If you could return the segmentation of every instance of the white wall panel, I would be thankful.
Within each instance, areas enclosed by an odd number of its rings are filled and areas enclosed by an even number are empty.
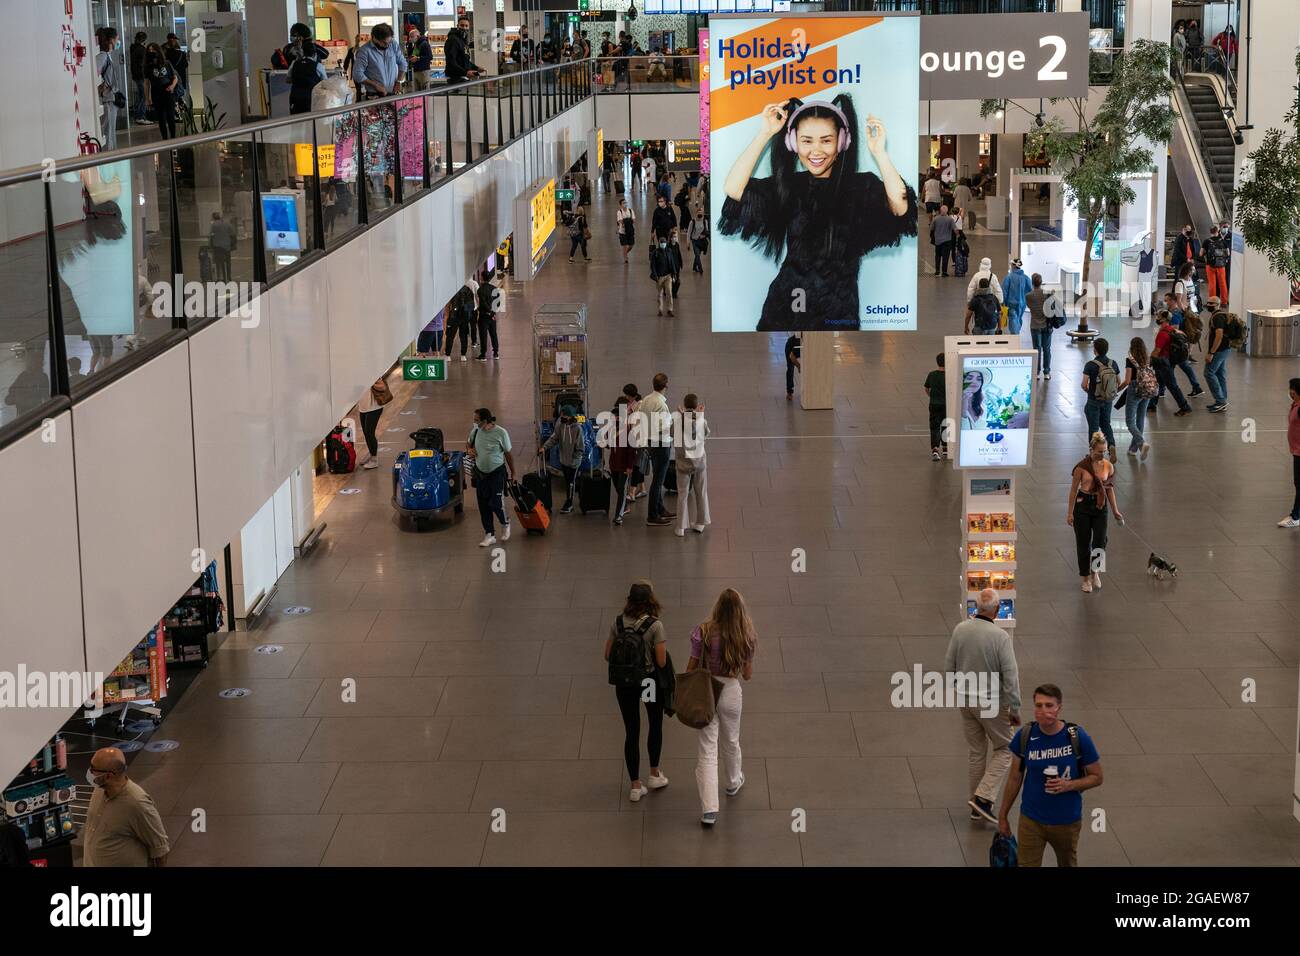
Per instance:
[[[0,547],[0,670],[15,673],[21,663],[30,671],[83,671],[85,666],[73,454],[72,415],[68,411],[53,419],[53,442],[45,442],[38,431],[8,446],[0,456],[0,489],[5,489],[4,527],[6,543]],[[71,714],[58,709],[5,709],[0,741],[0,782],[8,782]]]
[[[272,394],[271,329],[273,318],[264,311],[272,295],[266,294],[255,300],[253,317],[226,316],[190,338],[190,353],[200,545],[210,556],[218,555],[275,489],[279,476],[272,451],[275,441]],[[256,327],[243,327],[256,317]]]
[[[85,619],[87,669],[111,671],[195,579],[192,553],[198,544],[188,345],[176,346],[76,405],[72,413],[77,469],[77,493]]]
[[[364,388],[373,383],[382,362],[375,349],[375,333],[371,326],[378,318],[372,300],[377,291],[371,287],[370,245],[363,237],[348,244],[346,249],[325,258],[323,265],[328,293],[330,408],[330,422],[326,422],[326,428],[358,400]],[[321,431],[316,439],[324,438],[325,431]]]
[[[427,319],[421,320],[414,298],[414,273],[420,250],[417,237],[419,217],[413,206],[399,211],[371,229],[366,237],[370,245],[369,261],[372,265],[368,291],[367,334],[371,351],[367,355],[370,382],[384,370],[416,336]]]
[[[418,204],[428,208],[427,227],[434,249],[432,269],[434,310],[442,308],[456,292],[463,280],[456,278],[461,257],[458,251],[460,240],[459,220],[452,215],[453,201],[453,189],[444,186]]]
[[[275,439],[275,476],[285,477],[307,457],[335,423],[335,415],[331,391],[330,322],[326,296],[331,262],[344,268],[366,249],[365,241],[357,239],[266,292],[263,298],[269,300],[263,311],[263,322],[270,323],[272,368],[270,385],[273,399]],[[355,325],[360,328],[365,311],[354,313]]]
[[[453,280],[457,289],[497,245],[496,228],[493,219],[498,203],[497,194],[503,191],[502,185],[494,181],[490,164],[482,164],[467,171],[452,182],[453,192],[451,214],[459,240],[456,256],[451,261],[457,264],[458,274]]]
[[[631,117],[629,99],[628,95],[612,94],[605,94],[597,97],[595,106],[596,124],[603,128],[606,141],[624,141],[635,139],[631,134]],[[698,112],[695,127],[698,130]]]
[[[640,94],[631,96],[630,127],[633,135],[627,138],[638,139],[699,138],[699,95],[666,94]],[[607,131],[606,138],[611,138]]]

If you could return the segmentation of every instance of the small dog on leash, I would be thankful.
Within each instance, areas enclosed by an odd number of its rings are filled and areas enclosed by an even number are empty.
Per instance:
[[[1160,580],[1176,577],[1178,568],[1171,562],[1151,551],[1148,560],[1147,573]]]

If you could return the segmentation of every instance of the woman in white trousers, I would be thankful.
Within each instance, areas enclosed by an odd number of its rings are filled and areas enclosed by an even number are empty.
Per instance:
[[[719,596],[708,619],[692,632],[688,672],[704,665],[721,683],[714,719],[699,732],[696,778],[702,809],[701,824],[709,828],[715,824],[719,810],[718,755],[721,746],[727,796],[735,796],[744,785],[740,739],[740,724],[743,698],[740,681],[751,679],[756,648],[756,636],[742,597],[734,589],[726,588]]]
[[[678,507],[676,536],[683,537],[688,526],[701,535],[710,522],[706,478],[706,463],[704,443],[709,433],[709,427],[703,416],[703,406],[693,392],[686,395],[680,408],[682,419],[682,440],[675,449],[675,463],[678,485]]]

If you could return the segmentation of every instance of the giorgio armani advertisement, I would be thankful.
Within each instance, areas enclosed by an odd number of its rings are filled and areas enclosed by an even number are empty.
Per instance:
[[[711,212],[713,227],[712,331],[914,331],[917,323],[917,201],[902,171],[914,167],[919,130],[919,17],[841,15],[711,17],[709,41]]]
[[[1034,372],[1034,356],[1031,351],[1015,354],[962,354],[962,389],[960,397],[960,444],[958,465],[962,468],[994,467],[1007,468],[1027,466],[1030,446],[1032,384]]]

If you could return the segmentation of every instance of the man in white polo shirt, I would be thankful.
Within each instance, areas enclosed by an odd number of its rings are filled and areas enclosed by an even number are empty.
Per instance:
[[[660,372],[653,378],[653,392],[642,401],[639,409],[646,417],[647,442],[652,466],[652,480],[649,496],[647,526],[666,526],[671,524],[676,512],[666,511],[663,503],[665,479],[672,455],[671,413],[665,395],[668,379],[667,374]]]

